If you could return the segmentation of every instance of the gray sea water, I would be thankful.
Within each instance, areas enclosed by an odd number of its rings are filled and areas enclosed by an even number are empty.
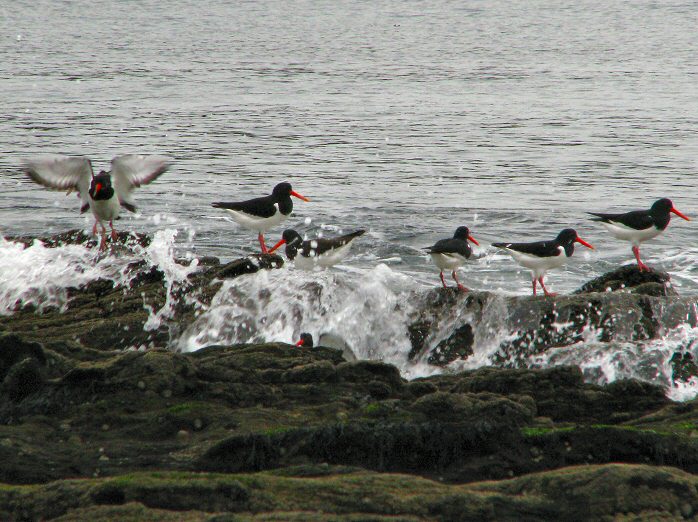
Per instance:
[[[568,268],[549,273],[548,286],[562,293],[633,258],[628,245],[606,236],[602,228],[587,220],[586,211],[622,211],[647,207],[659,197],[670,197],[681,212],[698,219],[698,151],[698,3],[682,1],[394,1],[84,1],[35,0],[0,5],[0,230],[5,234],[43,234],[92,225],[89,217],[78,215],[78,200],[34,185],[18,170],[23,158],[49,153],[89,155],[98,169],[120,153],[167,153],[176,159],[173,169],[135,195],[142,214],[119,220],[120,228],[156,233],[176,229],[179,248],[197,255],[215,255],[227,260],[258,249],[255,235],[238,227],[209,205],[214,200],[239,200],[267,194],[278,181],[287,180],[312,203],[298,202],[288,224],[310,234],[369,229],[339,272],[392,278],[390,285],[438,285],[438,274],[421,249],[466,224],[483,246],[459,277],[470,288],[525,295],[530,292],[529,274],[487,245],[493,241],[526,241],[553,238],[562,228],[572,227],[597,250],[578,249]],[[665,234],[643,246],[646,263],[670,272],[680,293],[698,294],[698,252],[696,223],[674,219]],[[269,244],[279,238],[282,228],[268,233]]]

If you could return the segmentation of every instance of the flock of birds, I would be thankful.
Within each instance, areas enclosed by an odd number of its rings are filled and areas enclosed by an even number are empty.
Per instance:
[[[54,156],[28,161],[24,170],[32,180],[50,189],[76,191],[81,199],[81,212],[92,211],[95,219],[92,235],[97,235],[97,226],[101,227],[100,249],[106,248],[107,233],[105,223],[110,224],[112,240],[116,238],[113,222],[119,217],[121,206],[134,213],[136,209],[132,194],[133,189],[153,181],[170,167],[172,161],[164,156],[121,155],[112,159],[110,171],[101,171],[95,176],[90,159],[83,157]],[[211,206],[227,211],[238,224],[257,233],[262,253],[272,253],[285,244],[285,255],[300,268],[329,267],[341,261],[348,253],[354,240],[364,234],[366,230],[359,230],[339,237],[304,240],[297,231],[290,229],[284,231],[281,238],[271,249],[267,248],[263,233],[287,220],[293,209],[293,197],[307,202],[311,200],[293,190],[290,183],[283,182],[276,185],[270,195],[238,202],[214,202]],[[640,271],[651,270],[641,261],[639,249],[641,243],[657,236],[667,228],[672,213],[688,221],[688,217],[675,208],[671,200],[663,198],[658,200],[647,210],[639,210],[623,213],[589,213],[616,238],[630,242]],[[580,237],[573,228],[563,229],[553,240],[522,243],[499,242],[492,245],[508,253],[521,266],[531,270],[534,297],[539,283],[546,296],[554,295],[545,287],[544,278],[548,270],[564,265],[574,252],[574,244],[579,243],[590,249],[595,248]],[[468,291],[457,279],[456,272],[473,253],[469,242],[479,245],[466,226],[457,227],[454,237],[440,240],[426,249],[439,270],[442,284],[447,287],[444,277],[444,270],[450,270],[459,290]]]

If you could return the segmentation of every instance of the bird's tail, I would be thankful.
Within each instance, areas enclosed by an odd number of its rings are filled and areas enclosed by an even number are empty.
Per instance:
[[[604,214],[589,212],[586,213],[596,217],[589,218],[591,221],[604,222],[608,221],[608,217]]]

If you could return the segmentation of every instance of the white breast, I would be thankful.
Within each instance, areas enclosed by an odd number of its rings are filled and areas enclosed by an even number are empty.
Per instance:
[[[328,251],[319,256],[305,257],[299,253],[294,260],[295,267],[306,270],[311,270],[318,267],[328,268],[338,263],[346,257],[351,248],[351,242],[340,247]]]
[[[436,266],[441,270],[453,270],[465,264],[466,258],[461,255],[457,254],[434,253],[430,253],[432,259]]]
[[[517,262],[520,265],[531,270],[536,278],[544,275],[548,270],[565,265],[568,259],[564,252],[564,248],[558,247],[561,255],[548,257],[540,257],[515,251],[516,250],[505,249]]]
[[[240,211],[225,209],[235,222],[247,229],[255,231],[259,233],[263,233],[284,221],[288,217],[280,212],[277,205],[275,203],[276,210],[273,216],[266,218],[262,218],[247,214]]]
[[[120,210],[120,204],[117,197],[115,196],[107,200],[94,200],[90,197],[89,201],[90,207],[97,220],[101,222],[106,222],[114,220],[118,218]]]
[[[623,240],[631,241],[634,246],[638,246],[642,242],[653,238],[659,235],[662,231],[653,226],[643,230],[638,230],[631,228],[619,223],[612,223],[600,222],[615,238]]]

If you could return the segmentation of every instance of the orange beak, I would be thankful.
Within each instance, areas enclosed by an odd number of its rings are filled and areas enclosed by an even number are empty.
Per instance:
[[[577,242],[583,245],[588,248],[593,249],[595,248],[590,244],[578,236],[577,237],[575,240],[575,242]]]
[[[479,246],[479,244],[477,240],[473,237],[469,235],[468,235],[467,239],[472,242],[476,245]]]
[[[281,246],[286,243],[285,239],[281,239],[280,241],[275,244],[272,248],[268,250],[268,253],[272,253],[276,250]]]
[[[690,218],[689,218],[675,208],[673,206],[670,210],[670,212],[672,212],[685,220],[690,221]]]
[[[303,339],[299,340],[296,344],[295,342],[295,346],[297,346],[298,347],[303,345]]]
[[[100,192],[102,188],[102,184],[101,183],[97,183],[95,186],[95,190],[94,192],[95,196]]]
[[[293,196],[307,202],[310,202],[310,199],[307,198],[296,192],[292,190],[290,193]]]

